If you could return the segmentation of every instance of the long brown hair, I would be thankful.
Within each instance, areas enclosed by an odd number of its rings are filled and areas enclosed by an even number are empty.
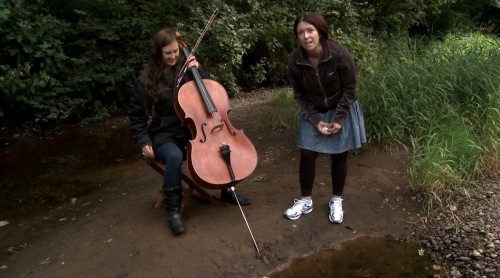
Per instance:
[[[154,118],[156,110],[156,106],[158,102],[160,94],[160,82],[163,77],[165,67],[163,59],[162,48],[176,41],[177,41],[176,32],[169,28],[163,28],[156,33],[153,39],[153,44],[148,64],[145,69],[144,81],[146,92],[146,109],[149,115]],[[171,69],[175,73],[177,70],[177,65]]]
[[[304,13],[304,14],[296,18],[295,22],[293,27],[295,36],[298,38],[297,27],[300,22],[306,22],[313,25],[317,30],[320,35],[320,42],[324,42],[329,39],[329,28],[327,23],[323,16],[317,13]]]

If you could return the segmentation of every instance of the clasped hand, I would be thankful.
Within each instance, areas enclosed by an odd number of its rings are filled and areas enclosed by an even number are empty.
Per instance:
[[[328,135],[337,133],[341,128],[341,125],[337,123],[326,123],[322,121],[320,121],[316,127],[317,127],[317,129],[321,134]]]

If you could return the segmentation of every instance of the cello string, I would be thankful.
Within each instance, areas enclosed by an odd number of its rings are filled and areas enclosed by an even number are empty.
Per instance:
[[[211,122],[212,122],[211,129],[213,132],[216,128],[217,129],[221,132],[224,126],[224,123],[219,115],[219,113],[218,112],[214,112],[210,114],[212,115]],[[226,138],[225,134],[223,134],[223,137]]]

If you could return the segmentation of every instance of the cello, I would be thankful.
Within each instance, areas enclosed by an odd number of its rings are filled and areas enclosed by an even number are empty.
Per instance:
[[[216,81],[202,78],[196,67],[190,69],[194,79],[185,83],[178,89],[174,103],[174,108],[182,123],[188,127],[192,135],[192,139],[187,144],[187,164],[192,179],[201,186],[212,189],[230,188],[236,199],[242,215],[252,239],[258,255],[260,251],[236,195],[234,186],[240,181],[252,174],[257,165],[257,153],[254,146],[242,131],[235,129],[229,120],[228,115],[230,109],[227,93],[223,86]],[[181,69],[177,82],[177,89],[180,84],[183,75],[187,69],[186,65],[189,57],[195,53],[202,38],[220,11],[216,9],[191,52],[187,48],[187,44],[181,41],[179,33],[177,38],[186,58],[186,62]]]
[[[188,153],[187,162],[190,175],[199,185],[211,189],[219,189],[233,186],[253,173],[257,165],[257,151],[249,139],[241,130],[237,130],[231,123],[228,116],[230,109],[227,93],[223,86],[214,80],[202,78],[197,68],[194,67],[190,69],[194,79],[183,84],[178,91],[174,107],[183,124],[187,126],[191,132],[192,137],[187,146]],[[201,39],[202,34],[191,54],[187,48],[186,44],[179,40],[179,44],[187,59],[194,53]],[[219,10],[214,13],[215,17]]]

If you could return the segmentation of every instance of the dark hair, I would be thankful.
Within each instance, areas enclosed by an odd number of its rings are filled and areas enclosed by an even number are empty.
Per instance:
[[[296,37],[297,38],[298,38],[297,27],[300,22],[306,22],[313,25],[317,30],[320,35],[320,41],[324,41],[328,40],[329,36],[328,37],[329,31],[328,25],[323,16],[317,13],[306,13],[296,18],[294,25],[294,33]]]
[[[160,93],[159,83],[163,76],[164,64],[162,50],[165,46],[177,41],[176,32],[169,28],[163,28],[156,33],[153,38],[153,44],[150,55],[149,61],[145,70],[144,81],[147,93],[146,106],[149,115],[155,116],[156,105],[158,101]],[[174,68],[172,69],[174,72],[178,69]]]
[[[157,74],[161,76],[161,72],[164,66],[162,50],[165,46],[170,44],[177,40],[175,31],[169,28],[165,28],[158,31],[155,35],[153,39],[153,44],[150,55],[148,67],[150,71],[156,72]]]

